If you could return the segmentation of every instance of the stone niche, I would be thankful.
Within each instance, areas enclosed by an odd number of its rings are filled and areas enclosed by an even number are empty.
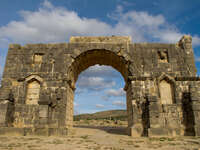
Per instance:
[[[44,55],[40,53],[36,53],[35,55],[34,53],[33,62],[35,64],[41,64],[42,62],[43,56]]]
[[[165,50],[159,50],[158,53],[159,62],[162,63],[168,63],[168,54],[167,50],[163,49]]]
[[[173,96],[174,98],[173,93],[173,86],[168,81],[164,80],[162,80],[159,84],[159,90],[160,94],[161,104],[172,104],[174,103]]]
[[[38,81],[34,79],[30,81],[29,81],[27,85],[26,101],[26,104],[30,105],[34,105],[32,104],[36,105],[38,104],[40,92],[40,85],[39,81]]]

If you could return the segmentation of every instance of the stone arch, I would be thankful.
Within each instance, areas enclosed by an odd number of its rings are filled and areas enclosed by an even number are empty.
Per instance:
[[[39,82],[41,83],[39,84],[43,83],[43,80],[39,75],[33,74],[34,75],[30,75],[25,78],[25,81],[26,83],[32,80],[33,79],[37,80]]]
[[[40,76],[34,75],[30,75],[32,76],[28,76],[25,80],[26,86],[26,95],[25,104],[32,105],[37,105],[39,100],[40,92],[41,87],[43,80]]]
[[[171,77],[169,75],[163,74],[158,78],[158,84],[160,103],[163,104],[174,104],[175,102],[175,94],[174,96],[175,91],[174,93],[175,87],[175,80]]]
[[[85,70],[89,67],[97,64],[101,65],[105,65],[110,66],[114,68],[118,71],[120,72],[124,79],[126,85],[127,85],[129,81],[128,78],[131,73],[130,74],[129,68],[129,64],[127,60],[122,56],[112,51],[104,49],[98,50],[100,49],[95,49],[91,50],[85,51],[77,56],[74,60],[70,67],[68,68],[67,72],[68,78],[67,76],[68,81],[68,85],[69,87],[67,91],[67,103],[70,105],[67,105],[67,114],[71,114],[69,115],[67,115],[67,119],[68,125],[66,126],[72,126],[73,118],[73,102],[74,96],[75,84],[77,80],[80,73]],[[128,108],[127,106],[127,110],[128,112]]]
[[[69,68],[67,73],[68,75],[68,79],[71,83],[73,87],[74,86],[79,74],[83,71],[87,69],[89,67],[98,64],[102,65],[106,65],[111,66],[121,73],[126,83],[127,79],[128,81],[128,76],[131,74],[128,67],[129,63],[126,59],[126,58],[120,55],[117,55],[116,53],[109,50],[101,49],[103,50],[95,49],[93,50],[89,50],[84,52],[80,54],[75,58],[73,62]]]

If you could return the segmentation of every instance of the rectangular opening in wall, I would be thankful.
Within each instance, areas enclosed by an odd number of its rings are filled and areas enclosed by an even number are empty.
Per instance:
[[[168,52],[165,48],[164,50],[159,50],[158,53],[158,59],[159,63],[168,63]]]
[[[33,60],[34,64],[38,64],[42,63],[43,55],[45,54],[39,53],[35,53],[34,56]]]

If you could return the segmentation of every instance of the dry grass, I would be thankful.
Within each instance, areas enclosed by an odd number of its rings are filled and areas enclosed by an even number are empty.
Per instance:
[[[116,150],[155,150],[160,150],[158,149],[167,150],[175,149],[178,150],[200,150],[200,137],[172,137],[138,138],[134,138],[127,136],[123,134],[115,134],[118,132],[111,133],[106,130],[99,129],[81,128],[76,128],[74,135],[63,137],[34,137],[28,136],[24,137],[24,136],[20,137],[12,136],[0,136],[0,150],[59,150]]]

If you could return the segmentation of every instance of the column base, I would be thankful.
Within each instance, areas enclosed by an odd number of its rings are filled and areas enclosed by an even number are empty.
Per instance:
[[[135,124],[134,126],[130,127],[127,128],[127,134],[132,137],[142,137],[143,133],[143,128],[142,124]]]
[[[27,136],[33,136],[31,135],[38,136],[65,136],[70,134],[73,129],[65,128],[23,128],[7,127],[1,127],[0,130],[0,135],[10,135]]]
[[[148,136],[151,137],[166,136],[175,136],[173,137],[177,136],[181,136],[182,134],[182,130],[177,128],[177,129],[168,128],[164,127],[161,127],[157,128],[149,128],[148,131]]]
[[[195,136],[200,136],[200,126],[197,126],[197,124],[194,128],[195,132]]]

